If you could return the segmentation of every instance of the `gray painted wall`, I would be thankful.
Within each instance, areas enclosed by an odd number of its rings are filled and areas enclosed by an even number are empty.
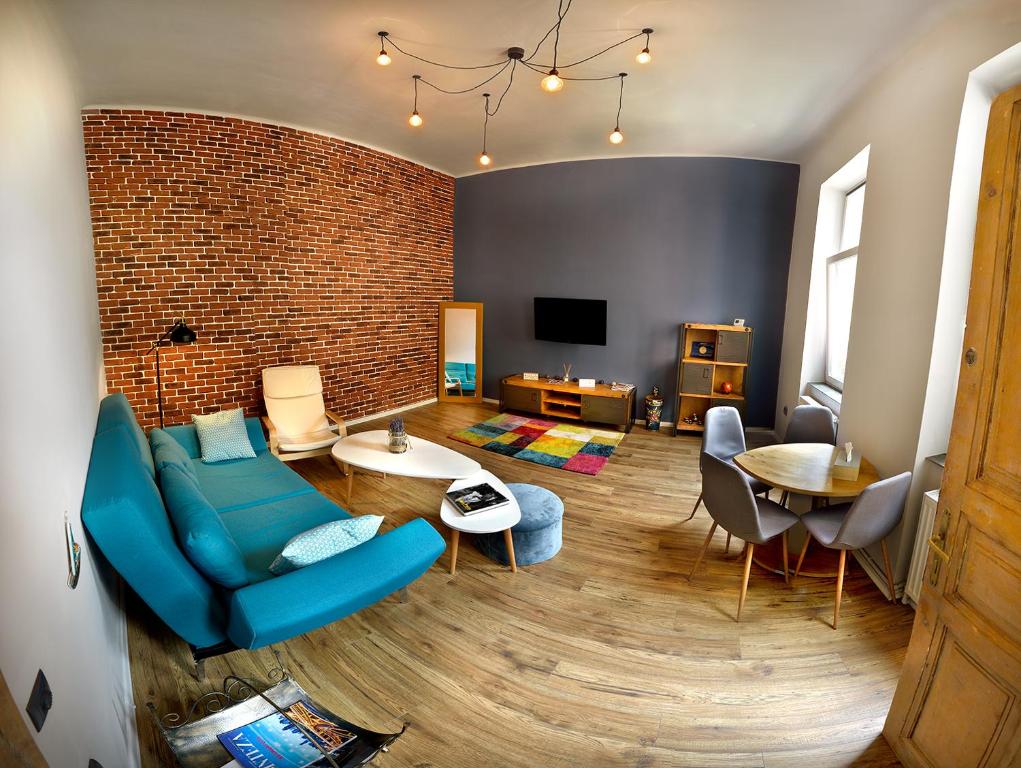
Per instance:
[[[636,383],[639,402],[656,384],[669,396],[663,417],[672,421],[678,327],[683,321],[729,323],[742,316],[755,331],[746,423],[751,426],[773,426],[799,168],[793,164],[721,158],[632,158],[561,163],[491,172],[457,179],[455,199],[455,299],[485,303],[484,358],[484,395],[498,398],[500,377],[523,370],[559,373],[565,361],[573,364],[572,375]],[[532,302],[534,296],[608,299],[607,345],[603,347],[535,341]]]

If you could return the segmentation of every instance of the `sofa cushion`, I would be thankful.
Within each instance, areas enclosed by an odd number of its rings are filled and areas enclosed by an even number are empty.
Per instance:
[[[221,519],[242,553],[249,581],[255,583],[274,577],[268,567],[292,538],[308,530],[332,521],[349,519],[350,515],[339,506],[317,493],[310,493],[277,500],[254,506],[229,510],[221,513]]]
[[[183,447],[163,429],[155,428],[150,432],[149,439],[153,459],[157,472],[162,472],[163,468],[170,465],[175,465],[182,469],[197,482],[197,478],[190,458]]]
[[[195,568],[180,550],[158,489],[139,458],[135,439],[128,429],[120,426],[95,435],[81,511],[83,523],[105,557],[130,586],[175,633],[198,648],[214,646],[226,640],[225,630],[226,618],[212,586]]]
[[[192,421],[195,426],[201,448],[201,460],[205,463],[216,463],[222,461],[255,457],[255,452],[248,438],[242,410],[238,408],[205,415],[192,415]]]
[[[182,467],[168,464],[161,473],[160,478],[165,503],[176,530],[178,539],[186,555],[196,568],[212,581],[230,589],[236,589],[248,583],[245,566],[241,553],[216,511],[205,498],[194,481]]]
[[[347,552],[282,576],[270,578],[235,591],[231,597],[228,633],[232,641],[240,647],[254,649],[313,630],[349,615],[376,602],[420,577],[435,561],[445,548],[444,539],[424,519],[417,519],[386,532]]]
[[[384,519],[380,515],[364,515],[343,520],[332,521],[303,532],[288,541],[281,552],[269,566],[269,570],[276,575],[281,575],[315,563],[354,548],[374,537]]]
[[[168,427],[164,430],[182,446],[192,459],[201,458],[201,450],[195,426],[191,424],[182,424]],[[250,417],[245,419],[245,425],[250,444],[256,453],[267,450],[267,446],[261,422],[258,418]]]
[[[315,493],[315,487],[268,452],[261,452],[253,459],[245,459],[206,464],[198,460],[192,460],[199,487],[210,503],[219,513],[284,499],[294,496]]]
[[[149,444],[144,432],[139,425],[132,409],[127,399],[123,393],[114,393],[104,398],[100,404],[96,430],[97,435],[117,426],[122,426],[130,436],[143,466],[151,478],[155,478],[156,472]]]

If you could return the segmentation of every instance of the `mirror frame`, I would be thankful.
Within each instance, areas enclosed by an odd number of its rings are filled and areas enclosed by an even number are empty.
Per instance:
[[[438,362],[438,401],[443,402],[466,403],[481,403],[483,399],[482,389],[483,371],[482,359],[483,351],[483,304],[478,302],[443,301],[439,303]],[[476,313],[476,377],[477,383],[475,393],[472,397],[451,395],[447,394],[445,382],[445,313],[446,309],[474,309]]]

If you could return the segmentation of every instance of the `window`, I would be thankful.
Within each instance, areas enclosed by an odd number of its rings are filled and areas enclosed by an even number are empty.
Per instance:
[[[838,251],[827,259],[826,268],[826,334],[825,377],[827,384],[842,392],[845,373],[861,226],[866,186],[863,182],[844,194]]]

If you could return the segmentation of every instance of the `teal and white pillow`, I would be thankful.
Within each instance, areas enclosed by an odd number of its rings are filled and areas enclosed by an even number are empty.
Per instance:
[[[334,521],[315,527],[292,538],[269,567],[272,574],[281,575],[308,566],[353,548],[369,540],[375,536],[383,520],[383,516],[373,515],[366,515],[343,520]]]
[[[201,449],[201,458],[204,463],[214,463],[234,459],[255,458],[255,453],[248,436],[242,409],[238,408],[207,415],[192,415],[192,421],[195,426]]]

